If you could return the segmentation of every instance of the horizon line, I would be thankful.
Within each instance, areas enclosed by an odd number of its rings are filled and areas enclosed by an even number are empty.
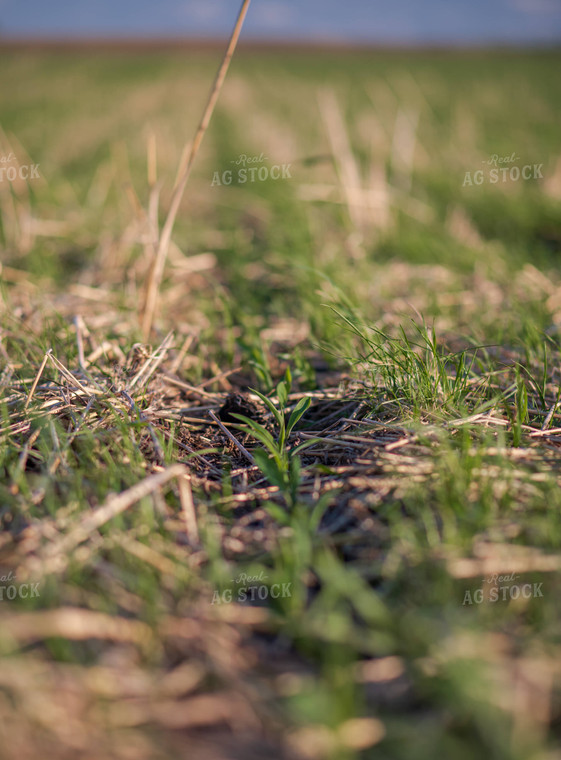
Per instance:
[[[413,51],[425,52],[535,50],[544,51],[561,49],[561,39],[557,41],[547,40],[503,40],[478,42],[470,41],[447,41],[409,42],[396,40],[386,41],[376,41],[321,38],[308,39],[302,38],[274,38],[250,37],[240,41],[239,48],[251,51],[288,50],[302,51],[320,49],[344,51],[400,52]],[[16,36],[4,36],[0,35],[0,49],[21,49],[28,48],[68,51],[80,48],[116,50],[120,47],[125,48],[124,52],[143,49],[153,51],[172,48],[176,50],[187,49],[211,49],[222,48],[227,42],[227,38],[217,36],[199,37],[155,35],[149,36],[65,36],[57,37],[50,35]]]

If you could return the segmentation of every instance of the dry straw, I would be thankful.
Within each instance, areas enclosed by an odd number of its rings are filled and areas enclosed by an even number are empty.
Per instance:
[[[179,171],[178,178],[174,187],[169,211],[158,241],[153,264],[149,276],[142,320],[142,329],[144,341],[148,341],[152,328],[157,307],[159,290],[163,274],[175,220],[190,173],[208,127],[225,79],[229,66],[237,45],[242,28],[251,0],[244,0],[241,8],[224,57],[215,79],[211,92],[195,137],[189,149],[186,147]]]

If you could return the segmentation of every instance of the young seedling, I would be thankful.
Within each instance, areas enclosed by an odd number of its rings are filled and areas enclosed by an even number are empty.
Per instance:
[[[276,485],[285,496],[291,507],[295,504],[300,481],[301,467],[299,452],[316,442],[315,439],[308,440],[291,449],[286,444],[295,426],[311,405],[311,397],[302,398],[287,418],[286,409],[292,383],[291,371],[287,368],[284,379],[278,383],[276,390],[279,408],[275,406],[271,400],[256,390],[252,390],[263,402],[272,414],[278,430],[278,436],[274,437],[265,426],[241,414],[232,414],[245,424],[238,427],[263,445],[264,448],[253,449],[251,453],[258,467],[272,485]]]

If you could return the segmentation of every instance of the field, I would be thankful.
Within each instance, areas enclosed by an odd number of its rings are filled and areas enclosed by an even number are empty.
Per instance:
[[[194,137],[222,52],[211,47],[191,50],[0,50],[0,141],[0,758],[191,760],[434,760],[550,760],[561,757],[561,182],[561,54],[557,51],[238,50],[182,199],[152,321],[146,307],[158,235],[167,215],[186,143]]]

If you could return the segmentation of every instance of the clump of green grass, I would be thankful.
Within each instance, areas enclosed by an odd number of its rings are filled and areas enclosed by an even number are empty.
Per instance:
[[[443,414],[454,415],[465,413],[468,409],[480,411],[487,407],[483,390],[485,381],[477,371],[481,366],[477,356],[477,349],[465,349],[458,352],[449,352],[438,342],[435,327],[429,328],[424,321],[420,324],[411,321],[409,332],[401,324],[395,337],[369,324],[355,312],[350,315],[334,309],[336,315],[358,341],[352,341],[357,354],[347,357],[369,381],[369,385],[398,406],[403,414],[411,414],[417,417],[439,409]]]

